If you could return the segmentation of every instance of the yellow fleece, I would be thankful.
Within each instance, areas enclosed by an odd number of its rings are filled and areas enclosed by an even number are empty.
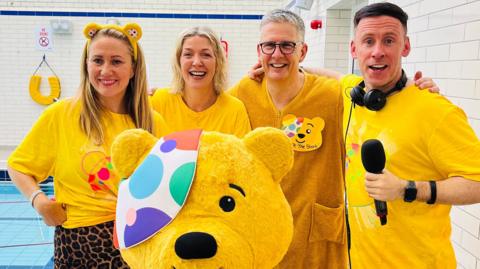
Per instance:
[[[336,80],[305,74],[304,86],[294,99],[280,111],[275,108],[268,93],[265,79],[261,84],[246,77],[231,89],[230,93],[244,102],[253,128],[264,126],[270,126],[280,128],[290,137],[295,150],[294,167],[280,183],[292,209],[294,220],[294,237],[288,252],[278,267],[287,269],[298,268],[330,268],[335,269],[347,267],[347,253],[344,196],[344,157],[345,153],[342,131],[343,103],[339,84]],[[312,123],[316,126],[312,129],[305,126]],[[317,136],[320,131],[322,136]]]

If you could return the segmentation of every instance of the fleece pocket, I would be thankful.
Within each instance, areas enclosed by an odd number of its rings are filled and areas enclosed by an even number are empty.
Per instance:
[[[327,207],[317,203],[314,203],[312,207],[312,213],[310,230],[309,239],[310,242],[323,241],[328,241],[337,243],[344,244],[346,240],[345,225],[345,209],[344,205],[334,208]]]

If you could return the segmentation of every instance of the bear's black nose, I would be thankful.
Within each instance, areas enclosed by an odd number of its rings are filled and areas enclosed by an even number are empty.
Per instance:
[[[185,259],[206,259],[215,256],[217,249],[217,244],[215,238],[211,235],[206,233],[200,232],[192,232],[181,235],[176,241],[175,244],[175,251],[178,257]]]
[[[303,139],[305,136],[305,134],[297,133],[299,134],[297,134],[299,138]]]

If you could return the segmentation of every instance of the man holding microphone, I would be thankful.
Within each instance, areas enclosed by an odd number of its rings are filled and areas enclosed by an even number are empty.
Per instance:
[[[353,57],[357,60],[363,77],[352,75],[343,76],[341,82],[345,95],[345,119],[349,122],[346,141],[347,159],[346,177],[352,240],[351,253],[351,264],[353,269],[364,268],[457,268],[454,253],[450,240],[451,230],[449,214],[452,205],[464,205],[480,202],[480,142],[469,125],[465,113],[442,96],[418,90],[411,80],[407,79],[402,69],[401,58],[408,56],[410,49],[407,27],[408,15],[399,7],[390,3],[376,3],[364,7],[355,14],[354,21],[355,32],[350,50]],[[364,172],[377,152],[382,159],[382,150],[376,149],[362,160],[360,149],[366,149],[361,145],[370,139],[378,139],[385,150],[386,160],[385,169],[379,173]],[[388,222],[383,226],[375,211],[374,200],[385,201],[388,209]]]

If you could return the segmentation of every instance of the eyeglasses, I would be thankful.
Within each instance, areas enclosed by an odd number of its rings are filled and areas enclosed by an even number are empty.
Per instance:
[[[263,42],[259,44],[260,47],[262,52],[267,55],[273,55],[278,45],[279,49],[280,48],[281,53],[286,55],[288,54],[292,54],[295,50],[297,43],[301,43],[303,42],[298,42],[284,41],[280,42],[266,41],[268,42]]]

